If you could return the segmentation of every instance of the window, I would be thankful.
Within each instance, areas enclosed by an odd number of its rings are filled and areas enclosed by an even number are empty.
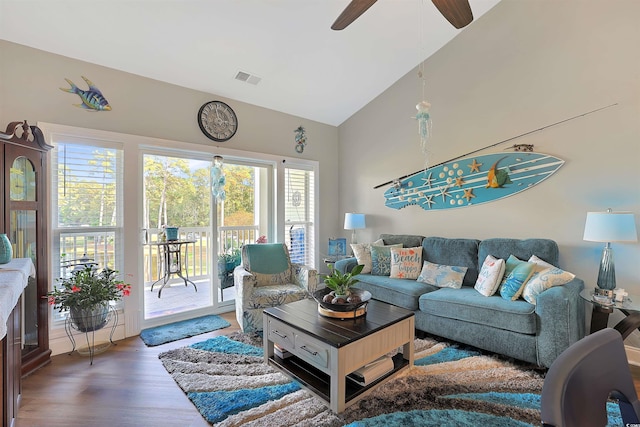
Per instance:
[[[54,135],[52,157],[52,180],[51,211],[53,215],[52,228],[52,278],[54,284],[56,278],[68,275],[76,261],[84,257],[94,260],[100,268],[106,267],[121,271],[122,261],[122,242],[123,210],[122,205],[123,153],[121,148],[112,144],[103,144],[93,141],[85,143],[74,138]],[[54,320],[64,319],[59,313],[54,313]],[[72,264],[71,268],[64,265]]]
[[[285,239],[289,249],[292,262],[315,266],[315,231],[314,227],[315,207],[315,176],[314,171],[297,168],[285,168]]]

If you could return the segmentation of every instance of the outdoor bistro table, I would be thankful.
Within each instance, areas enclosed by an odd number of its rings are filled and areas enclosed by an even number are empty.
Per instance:
[[[188,272],[188,268],[185,268],[183,275],[182,262],[182,247],[197,242],[194,240],[173,240],[175,241],[155,242],[151,242],[147,245],[158,247],[158,262],[159,278],[151,285],[151,292],[158,282],[163,282],[158,291],[158,298],[161,298],[161,292],[168,282],[172,275],[176,275],[182,279],[187,287],[189,283],[193,285],[197,293],[197,288],[194,282],[189,279]],[[184,251],[184,264],[188,267],[188,251]]]

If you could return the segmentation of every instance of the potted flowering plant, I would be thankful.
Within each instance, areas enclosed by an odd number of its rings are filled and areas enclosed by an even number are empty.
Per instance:
[[[48,302],[55,308],[61,310],[69,310],[71,320],[75,327],[82,332],[94,331],[101,328],[106,324],[110,301],[117,301],[130,294],[130,285],[116,278],[117,271],[106,268],[98,272],[89,265],[82,269],[73,271],[69,277],[58,279],[59,286],[55,286],[53,291],[48,292]]]

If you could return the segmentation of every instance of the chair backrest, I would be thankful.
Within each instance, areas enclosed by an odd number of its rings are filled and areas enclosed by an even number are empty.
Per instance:
[[[285,284],[291,282],[291,263],[287,246],[281,243],[265,244],[247,244],[242,247],[242,265],[244,269],[256,275],[258,279],[258,285],[275,284]]]
[[[585,337],[568,348],[554,361],[547,374],[544,382],[541,399],[541,413],[543,425],[562,426],[607,426],[607,417],[606,404],[610,394],[614,393],[615,397],[628,402],[626,410],[630,410],[631,420],[625,419],[626,422],[630,422],[640,414],[640,404],[637,397],[620,333],[614,329],[607,328]],[[621,414],[625,417],[625,411]]]

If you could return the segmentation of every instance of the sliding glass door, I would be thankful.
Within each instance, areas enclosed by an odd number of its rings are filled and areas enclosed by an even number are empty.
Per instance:
[[[171,155],[144,153],[143,158],[143,225],[141,240],[144,250],[144,319],[149,320],[212,306],[211,259],[212,243],[215,239],[212,235],[212,205],[210,172],[212,164],[211,158],[199,158]]]
[[[255,163],[237,160],[228,160],[223,163],[222,170],[225,177],[225,198],[217,201],[216,207],[217,241],[218,245],[217,262],[218,302],[223,305],[235,299],[235,289],[233,277],[233,270],[240,264],[242,244],[261,242],[268,242],[272,235],[273,189],[273,176],[272,167]]]
[[[144,319],[149,320],[206,308],[233,304],[235,299],[233,269],[240,264],[242,244],[267,240],[271,232],[273,205],[269,196],[273,184],[272,167],[238,160],[226,160],[218,157],[219,164],[215,166],[213,158],[200,158],[146,152],[143,156],[143,183],[144,187],[142,244],[144,248]],[[224,179],[215,171],[214,166],[219,168]]]

